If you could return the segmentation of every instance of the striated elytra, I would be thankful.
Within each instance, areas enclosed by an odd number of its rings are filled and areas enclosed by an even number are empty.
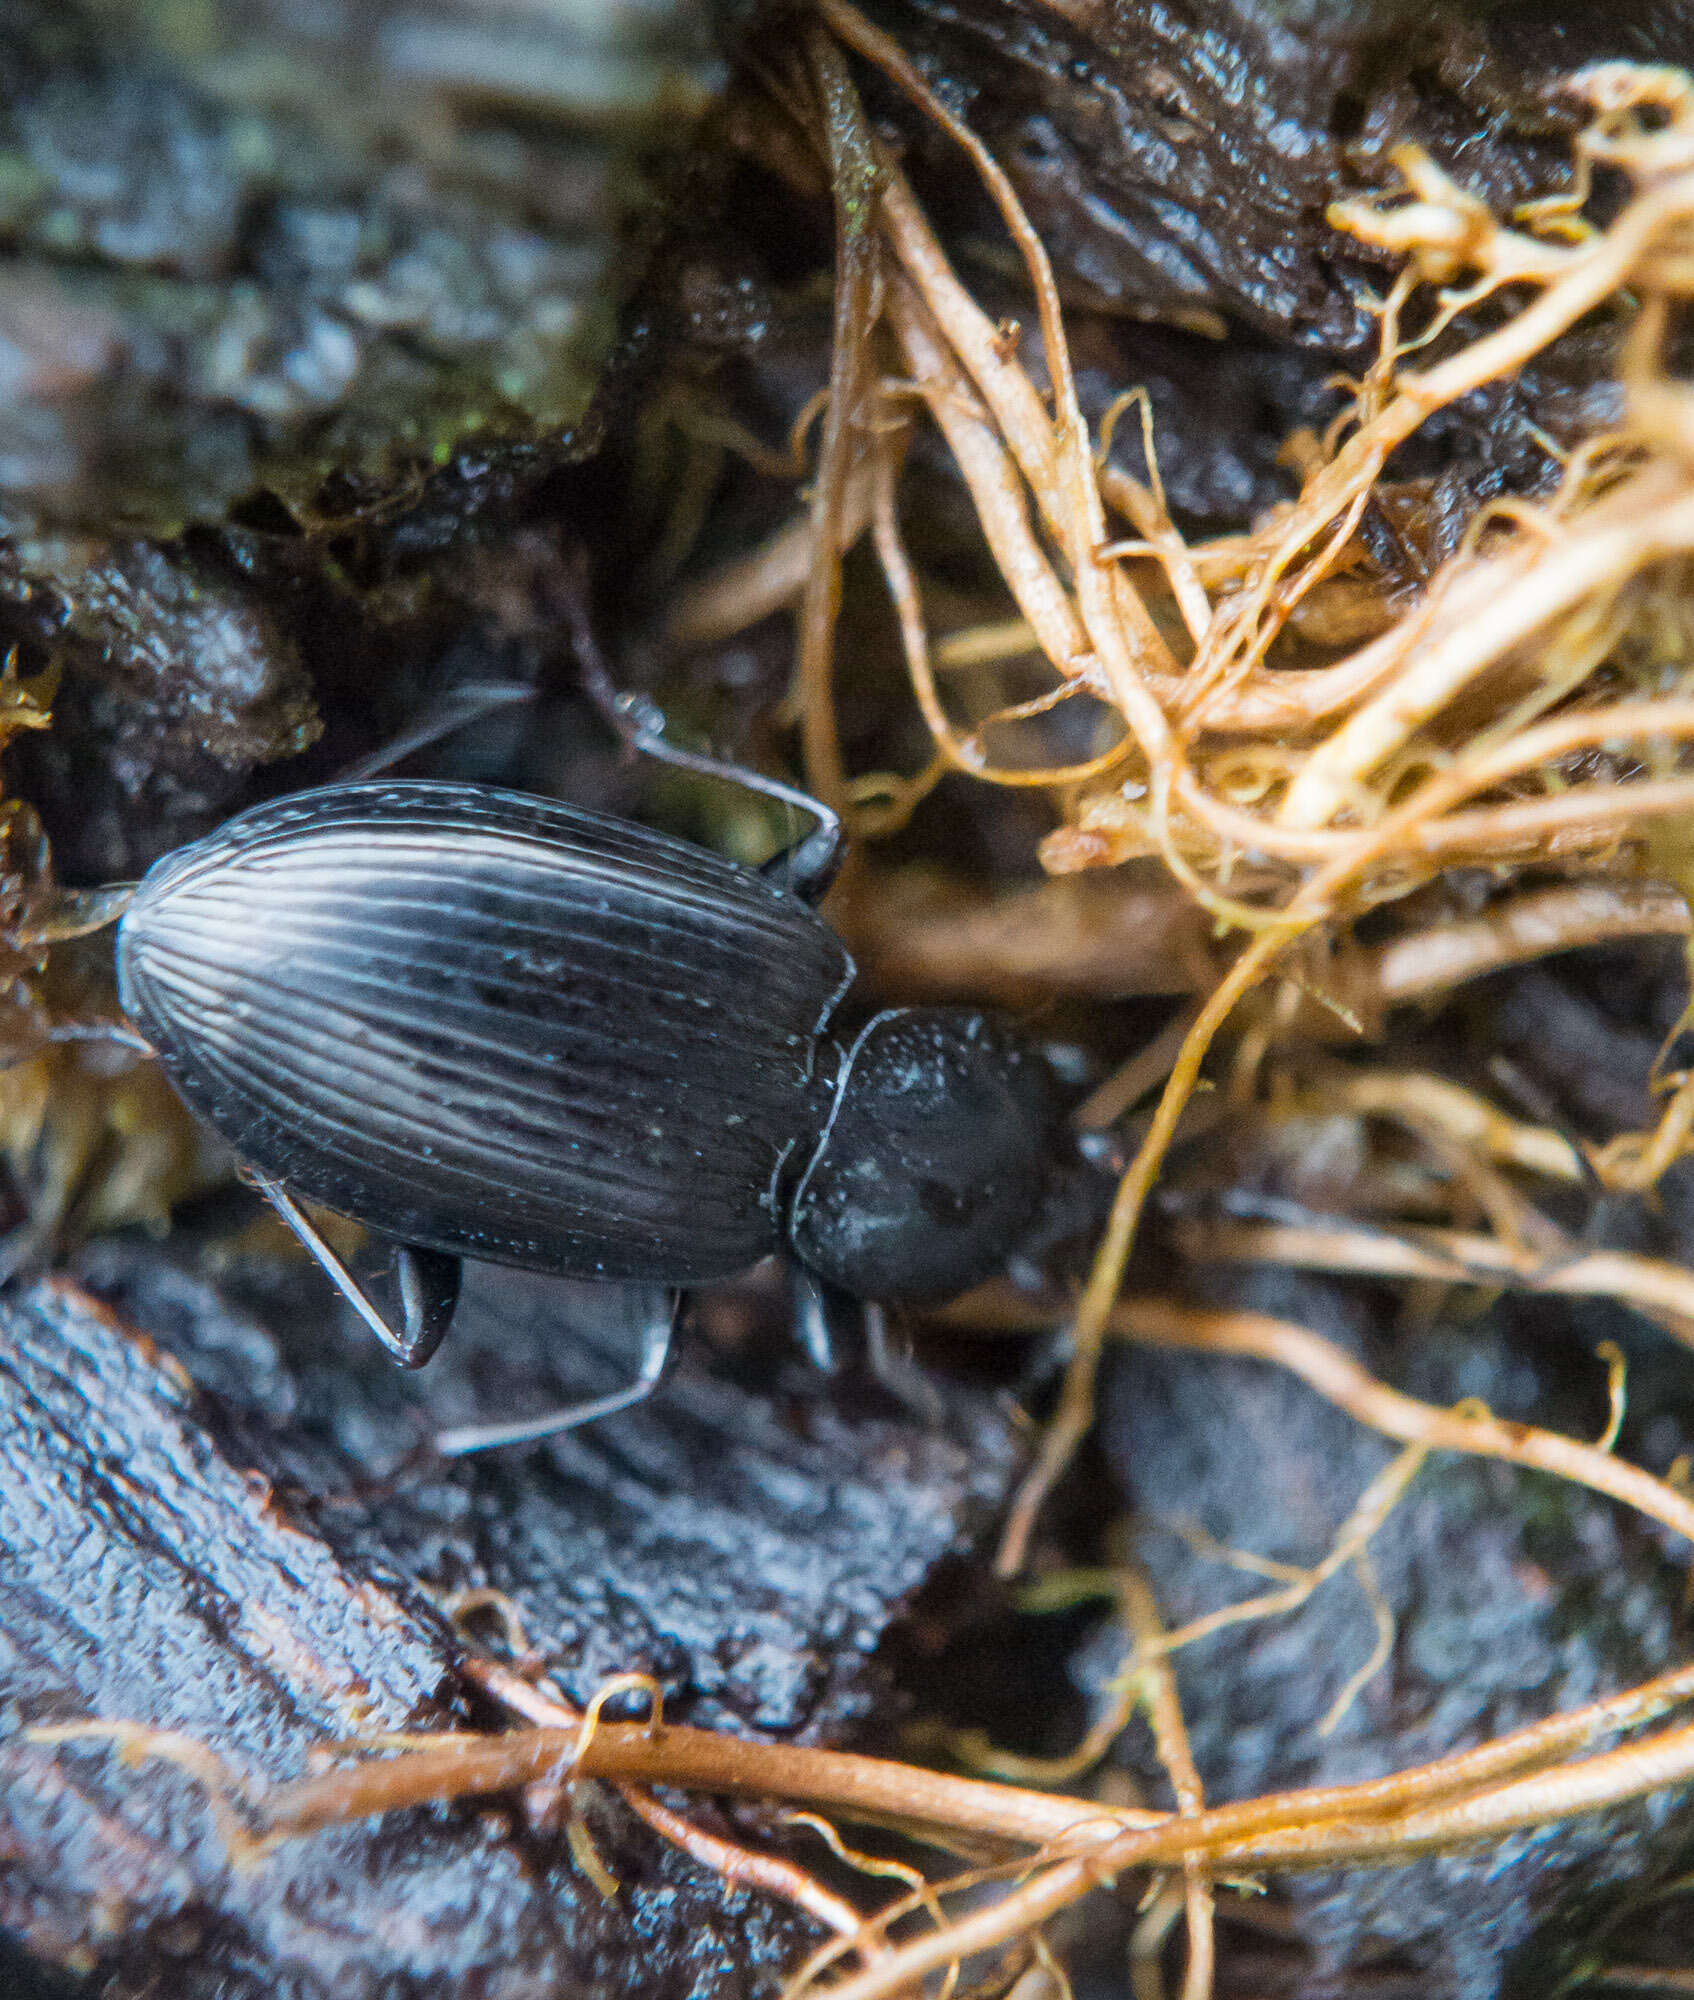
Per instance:
[[[844,1047],[831,1028],[854,971],[846,949],[799,889],[658,832],[547,800],[468,784],[388,781],[328,787],[258,807],[154,866],[118,927],[120,1001],[190,1108],[225,1140],[348,1297],[408,1364],[428,1358],[450,1318],[461,1257],[575,1276],[680,1286],[740,1271],[784,1249],[830,1292],[876,1301],[946,1297],[997,1271],[1040,1216],[1064,1148],[1052,1075],[1039,1052],[979,1014],[944,1008],[881,1014]],[[311,1228],[297,1197],[350,1217],[401,1245],[405,1329],[392,1327]],[[566,1414],[571,1422],[624,1404],[658,1379],[670,1317],[630,1392]],[[543,1432],[529,1424],[463,1436],[454,1450]]]
[[[460,785],[384,783],[309,793],[249,812],[151,871],[118,933],[119,996],[183,1097],[242,1157],[300,1194],[399,1240],[458,1254],[582,1276],[683,1283],[736,1273],[776,1246],[773,1194],[780,1161],[815,1116],[817,1038],[852,974],[844,949],[820,918],[792,893],[681,842],[554,803]]]

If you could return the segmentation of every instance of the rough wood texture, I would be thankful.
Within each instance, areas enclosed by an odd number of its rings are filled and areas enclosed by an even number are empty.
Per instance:
[[[0,1305],[0,1922],[42,1960],[102,1974],[104,1993],[355,1995],[432,1991],[731,1996],[768,1988],[807,1935],[788,1914],[724,1891],[601,1797],[587,1807],[600,1852],[625,1887],[611,1902],[571,1866],[564,1844],[499,1811],[408,1815],[287,1844],[256,1866],[233,1867],[202,1786],[166,1761],[127,1765],[110,1747],[30,1744],[27,1725],[95,1717],[184,1732],[251,1780],[298,1775],[314,1744],[411,1726],[464,1726],[458,1638],[431,1593],[478,1582],[505,1589],[577,1695],[617,1668],[646,1666],[664,1681],[672,1713],[783,1734],[831,1735],[873,1696],[867,1660],[893,1610],[961,1536],[1005,1477],[1010,1456],[979,1408],[972,1447],[898,1423],[793,1411],[691,1366],[649,1410],[549,1451],[364,1485],[417,1432],[419,1400],[463,1408],[470,1380],[500,1354],[516,1370],[552,1335],[562,1360],[527,1392],[544,1396],[622,1365],[559,1333],[559,1292],[494,1273],[470,1290],[458,1357],[434,1383],[399,1382],[334,1332],[309,1276],[283,1283],[308,1331],[285,1343],[152,1254],[107,1246],[89,1258],[89,1275],[162,1337],[158,1345],[68,1280],[44,1281]],[[616,1348],[611,1297],[584,1290],[574,1303]]]

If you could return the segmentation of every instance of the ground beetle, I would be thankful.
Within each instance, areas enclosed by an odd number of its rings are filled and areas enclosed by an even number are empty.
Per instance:
[[[854,965],[812,904],[835,873],[840,825],[828,808],[780,783],[675,749],[644,705],[621,696],[611,710],[630,742],[685,768],[731,778],[813,814],[816,830],[760,873],[634,824],[540,798],[464,783],[383,780],[327,786],[258,806],[156,864],[135,892],[118,928],[120,1003],[192,1110],[218,1134],[339,1289],[404,1365],[422,1365],[447,1331],[464,1257],[585,1278],[684,1286],[740,1271],[783,1249],[805,1272],[801,1334],[821,1353],[834,1299],[927,1301],[953,1295],[1005,1266],[1074,1162],[1045,1056],[980,1013],[912,1008],[880,1014],[845,1046],[830,1033]],[[529,1440],[632,1404],[659,1380],[670,1346],[679,1292],[646,1336],[639,1378],[620,1393],[531,1421],[448,1434],[448,1453]],[[299,1207],[301,1198],[356,1220],[399,1245],[400,1326],[368,1295]]]

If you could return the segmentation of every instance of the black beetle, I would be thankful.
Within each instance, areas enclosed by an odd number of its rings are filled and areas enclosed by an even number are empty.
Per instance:
[[[878,1015],[844,1048],[829,1029],[855,970],[843,945],[811,905],[835,872],[840,826],[826,807],[778,783],[674,749],[650,721],[624,732],[659,757],[752,786],[815,814],[818,829],[761,873],[623,820],[480,785],[391,780],[330,786],[259,806],[157,863],[137,889],[118,927],[120,1002],[191,1109],[222,1137],[333,1281],[402,1362],[421,1366],[447,1331],[464,1256],[578,1277],[683,1286],[733,1274],[783,1248],[814,1278],[801,1332],[823,1351],[829,1299],[934,1301],[1003,1269],[1077,1154],[1064,1136],[1053,1075],[1039,1050],[976,1012],[913,1008]],[[398,1243],[402,1325],[397,1330],[311,1225],[296,1196],[350,1217]],[[531,1439],[634,1402],[660,1379],[676,1302],[649,1333],[639,1378],[620,1394],[539,1420],[448,1435],[448,1452]]]

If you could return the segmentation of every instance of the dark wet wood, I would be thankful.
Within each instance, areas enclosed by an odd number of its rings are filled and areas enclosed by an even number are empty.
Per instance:
[[[765,1397],[694,1364],[648,1409],[548,1450],[384,1480],[428,1416],[468,1410],[478,1374],[496,1396],[549,1344],[561,1355],[528,1392],[573,1394],[621,1365],[612,1294],[486,1274],[468,1289],[457,1362],[423,1384],[391,1374],[335,1328],[311,1275],[288,1273],[272,1295],[281,1338],[154,1254],[107,1246],[88,1257],[88,1274],[127,1305],[123,1318],[69,1280],[42,1281],[0,1305],[0,1924],[43,1962],[103,1975],[103,1992],[307,1996],[420,1991],[735,1996],[769,1989],[811,1935],[790,1913],[722,1889],[598,1793],[585,1800],[597,1847],[624,1889],[610,1902],[572,1864],[562,1839],[528,1830],[515,1807],[400,1816],[287,1843],[255,1865],[234,1866],[203,1785],[165,1760],[127,1764],[109,1746],[32,1744],[27,1726],[95,1718],[182,1732],[251,1783],[300,1775],[314,1746],[402,1728],[469,1725],[462,1639],[432,1600],[459,1586],[500,1587],[578,1699],[610,1671],[643,1667],[665,1684],[670,1714],[782,1736],[837,1737],[878,1687],[870,1657],[888,1620],[939,1558],[980,1522],[1010,1463],[978,1406],[974,1440],[925,1434],[900,1421]],[[599,1353],[560,1324],[573,1312],[602,1341]]]

